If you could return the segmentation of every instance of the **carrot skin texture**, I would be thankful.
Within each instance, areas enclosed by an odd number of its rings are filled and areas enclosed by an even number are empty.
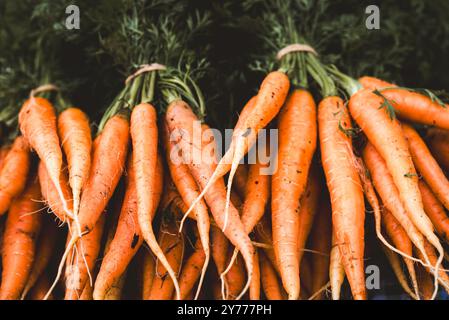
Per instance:
[[[260,264],[261,282],[263,291],[266,299],[271,300],[283,300],[285,297],[285,292],[283,292],[282,284],[278,278],[277,273],[268,259],[265,255],[264,252],[260,252],[259,257]]]
[[[40,185],[42,196],[48,206],[60,221],[65,222],[69,222],[72,220],[67,215],[63,207],[63,204],[55,187],[54,184],[50,178],[46,167],[44,163],[40,160],[38,168],[38,173]],[[62,169],[59,181],[61,189],[65,199],[70,199],[72,193],[68,183],[67,171],[63,170]],[[71,202],[68,202],[67,205],[70,211],[72,211],[73,207]]]
[[[143,243],[143,239],[138,222],[137,211],[137,192],[135,182],[135,172],[134,172],[131,159],[128,163],[128,169],[127,186],[116,230],[107,252],[102,261],[100,270],[97,276],[94,288],[93,297],[96,300],[103,300],[114,283],[120,278]],[[156,182],[152,198],[154,202],[153,207],[157,208],[162,193],[163,177],[163,167],[162,160],[159,156],[155,173]],[[154,216],[155,212],[151,214]]]
[[[419,185],[423,201],[425,211],[431,220],[438,234],[447,242],[449,242],[449,218],[446,213],[442,204],[436,197],[432,191],[429,187],[424,181],[420,180]]]
[[[364,197],[359,175],[354,165],[353,159],[351,138],[338,128],[340,126],[346,129],[351,128],[351,120],[342,99],[335,97],[329,97],[322,100],[318,108],[319,137],[321,146],[321,154],[322,162],[330,195],[332,208],[332,216],[336,237],[336,243],[339,248],[345,271],[349,281],[354,299],[366,299],[364,264],[364,226],[365,214]]]
[[[246,165],[244,164],[240,164],[237,169],[235,175],[233,184],[238,195],[242,197],[242,198],[245,196],[246,192],[246,188],[248,177],[249,171]]]
[[[73,201],[75,210],[79,210],[77,206],[79,202],[82,190],[88,179],[90,171],[91,160],[92,138],[89,124],[89,120],[84,112],[77,108],[68,108],[61,113],[58,118],[58,131],[62,144],[63,149],[67,159],[69,175],[69,180],[70,186],[73,192]]]
[[[147,250],[146,248],[142,247],[142,299],[147,301],[150,297],[152,286],[155,276],[156,262],[154,257],[152,253]]]
[[[364,76],[360,78],[359,77],[358,81],[364,88],[372,90],[378,90],[391,87],[395,87],[397,86],[393,84],[377,78],[368,76]]]
[[[101,139],[99,139],[96,147],[94,146],[90,173],[88,182],[84,188],[81,198],[79,215],[78,217],[82,232],[90,232],[93,228],[106,207],[116,187],[124,169],[128,149],[129,133],[129,122],[119,114],[109,119],[104,128],[101,134]]]
[[[36,177],[32,177],[29,181],[27,186],[22,194],[14,200],[8,215],[3,239],[2,256],[3,269],[2,272],[2,280],[0,288],[0,300],[15,300],[20,298],[22,291],[25,287],[32,267],[36,252],[36,239],[40,231],[42,217],[38,212],[41,208],[41,203],[34,201],[41,197],[38,183]]]
[[[449,182],[440,166],[432,155],[426,144],[415,129],[407,124],[403,124],[402,126],[404,134],[408,142],[409,149],[414,163],[417,170],[423,177],[429,187],[445,207],[447,209],[449,209]]]
[[[449,155],[447,151],[449,148],[449,131],[437,128],[430,128],[427,133],[427,139],[428,145],[433,155],[437,161],[439,165],[440,165],[449,173]]]
[[[0,169],[0,215],[4,214],[10,207],[12,199],[23,191],[27,181],[27,177],[30,165],[30,155],[29,148],[23,136],[19,136],[14,141],[10,149],[2,160],[2,165]]]
[[[77,244],[77,249],[74,254],[73,263],[67,263],[66,272],[66,285],[65,300],[78,300],[82,294],[86,284],[90,285],[89,281],[88,272],[84,259],[86,260],[89,273],[93,274],[95,263],[99,255],[106,216],[103,213],[92,231],[81,238]],[[72,258],[70,254],[69,259]],[[71,235],[68,236],[70,239]]]
[[[317,135],[316,105],[310,93],[304,90],[295,90],[287,99],[279,115],[279,136],[278,167],[272,178],[272,199],[271,204],[273,232],[273,243],[284,286],[290,298],[295,300],[299,298],[300,287],[299,274],[298,239],[299,221],[299,214],[298,203],[306,187],[308,174],[313,155],[316,149]]]
[[[337,242],[334,231],[332,231],[332,246],[330,254],[329,276],[331,289],[332,300],[340,300],[341,287],[344,281],[345,276],[345,272],[343,264],[341,260],[340,251],[338,247]]]
[[[179,277],[179,281],[181,294],[181,300],[186,300],[192,291],[195,284],[199,279],[201,274],[201,270],[205,261],[206,257],[200,241],[197,240],[194,251],[186,261],[183,266]]]
[[[43,299],[45,295],[48,291],[51,285],[48,277],[46,274],[42,274],[37,281],[30,292],[28,301],[29,300],[43,300]],[[54,300],[54,296],[52,295],[50,296],[49,296],[48,300]]]

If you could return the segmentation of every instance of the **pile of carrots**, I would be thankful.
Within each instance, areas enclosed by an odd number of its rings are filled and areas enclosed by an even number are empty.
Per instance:
[[[280,50],[279,69],[266,72],[256,94],[246,101],[233,128],[230,144],[221,158],[218,151],[220,143],[204,117],[204,101],[190,64],[182,65],[184,54],[197,58],[176,42],[175,50],[160,58],[160,48],[151,52],[157,61],[142,61],[148,48],[130,48],[130,57],[142,59],[129,64],[141,67],[127,79],[122,90],[104,114],[98,128],[83,110],[51,99],[45,94],[58,88],[46,83],[32,91],[17,113],[17,131],[12,131],[13,139],[0,148],[0,299],[28,299],[105,300],[138,299],[165,300],[221,299],[312,300],[349,298],[363,300],[370,298],[366,283],[366,227],[371,228],[389,264],[401,288],[412,299],[436,299],[441,289],[449,292],[448,257],[446,245],[449,240],[449,179],[449,106],[428,90],[410,89],[368,76],[355,80],[321,61],[313,48],[298,36],[298,43]],[[174,14],[162,19],[165,32],[179,20],[193,26],[194,21]],[[277,141],[271,141],[261,134],[264,129],[277,130]],[[309,77],[321,91],[318,95],[307,88]],[[373,214],[374,225],[365,223],[366,216]],[[208,24],[197,14],[197,23]],[[247,161],[254,150],[255,161]],[[348,290],[343,287],[347,278]]]

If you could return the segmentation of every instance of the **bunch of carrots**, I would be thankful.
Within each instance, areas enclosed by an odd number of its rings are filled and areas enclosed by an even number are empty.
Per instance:
[[[85,112],[62,99],[62,93],[46,78],[36,85],[15,115],[17,129],[0,151],[0,242],[1,262],[0,299],[65,299],[69,300],[170,299],[269,299],[340,299],[343,283],[348,280],[350,294],[354,300],[368,299],[365,275],[365,213],[373,212],[373,230],[400,286],[413,299],[436,299],[440,286],[449,293],[449,277],[443,263],[448,257],[443,243],[449,240],[449,181],[446,175],[449,165],[449,106],[429,90],[405,88],[373,77],[352,78],[331,65],[327,65],[288,20],[278,30],[288,29],[288,44],[279,45],[277,59],[266,73],[256,93],[246,101],[233,128],[230,145],[219,158],[220,143],[205,119],[206,108],[200,85],[206,64],[190,46],[196,37],[210,22],[207,14],[196,13],[188,19],[181,13],[156,4],[146,18],[148,7],[129,3],[131,11],[124,10],[121,32],[117,37],[116,30],[103,30],[107,45],[112,38],[126,53],[115,63],[130,74],[116,97],[104,112],[97,128]],[[264,129],[277,129],[277,142],[267,138]],[[135,21],[149,32],[143,37],[129,21]],[[163,35],[166,46],[150,46]],[[112,56],[117,47],[104,49]],[[244,162],[255,154],[254,161]]]

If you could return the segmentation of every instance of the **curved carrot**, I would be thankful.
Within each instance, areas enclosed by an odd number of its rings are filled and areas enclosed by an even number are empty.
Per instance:
[[[189,207],[198,196],[200,193],[199,187],[190,172],[188,166],[184,163],[182,163],[182,159],[174,159],[175,155],[174,156],[175,145],[170,141],[169,132],[166,124],[163,124],[163,138],[166,151],[167,164],[173,181],[186,207]],[[209,263],[210,257],[209,239],[210,223],[208,209],[204,201],[205,200],[200,200],[194,208],[192,212],[195,218],[205,256],[204,265],[203,265],[198,288],[194,298],[197,299],[200,292],[203,280]],[[182,228],[185,219],[183,218],[180,229]],[[179,209],[184,211],[184,207]]]
[[[92,142],[91,131],[89,125],[89,119],[83,111],[77,108],[68,108],[61,113],[58,118],[58,131],[64,152],[65,152],[68,165],[69,179],[69,183],[73,193],[73,206],[75,214],[78,214],[81,192],[87,181],[89,176],[91,161],[91,154]]]
[[[19,136],[15,140],[10,149],[7,153],[2,162],[2,165],[0,171],[0,215],[4,214],[10,207],[12,199],[23,191],[25,187],[30,164],[30,155],[29,148],[23,136]]]
[[[447,209],[449,209],[449,181],[435,159],[433,157],[425,143],[413,127],[403,123],[402,127],[404,134],[408,142],[409,149],[414,163],[417,170],[423,177],[427,184],[436,196]]]
[[[187,162],[193,176],[204,192],[206,186],[209,182],[213,174],[216,156],[214,150],[215,143],[212,132],[208,128],[203,126],[202,131],[203,141],[197,141],[194,136],[192,124],[198,121],[198,119],[186,103],[178,100],[170,104],[167,110],[166,118],[168,129],[172,132],[179,129],[182,133],[182,139],[180,136],[177,142],[182,151],[184,159],[193,159],[192,150],[202,150],[202,159],[201,163]],[[229,207],[229,215],[223,214],[226,210],[226,190],[223,179],[218,179],[213,185],[205,194],[205,199],[210,209],[218,227],[221,228],[226,236],[231,242],[243,255],[248,273],[248,281],[242,294],[248,289],[251,280],[253,269],[253,255],[254,249],[250,239],[246,233],[243,225],[240,219],[238,211],[231,203]],[[224,228],[227,216],[230,228]],[[195,202],[191,205],[196,205],[200,198]],[[212,151],[209,145],[213,146]]]
[[[63,203],[53,183],[48,174],[45,164],[41,161],[39,161],[38,172],[39,179],[42,196],[46,203],[50,209],[62,223],[69,222],[72,220],[73,216],[68,216],[66,211],[64,210]],[[68,182],[67,172],[62,169],[60,177],[60,184],[62,193],[66,199],[70,199],[71,195],[71,191]],[[70,212],[71,212],[73,208],[71,202],[67,202],[67,206]]]
[[[440,201],[436,197],[432,191],[429,187],[424,181],[420,180],[419,185],[423,201],[425,211],[431,220],[438,234],[448,242],[449,242],[449,218],[446,213]]]
[[[95,282],[93,297],[96,301],[105,299],[109,291],[113,289],[113,284],[116,283],[126,270],[131,260],[142,245],[143,240],[137,218],[137,194],[135,180],[135,172],[133,169],[132,155],[128,161],[127,175],[127,186],[116,230],[104,257],[102,261],[100,269]],[[155,173],[157,181],[153,190],[153,194],[154,208],[157,208],[162,193],[163,177],[163,167],[162,160],[159,156]],[[154,216],[155,212],[151,214]]]
[[[424,212],[422,201],[418,186],[418,179],[408,147],[407,142],[404,136],[399,122],[395,119],[391,119],[386,111],[381,108],[384,102],[382,98],[374,94],[370,91],[366,89],[362,89],[352,96],[349,102],[349,107],[351,114],[355,120],[384,160],[393,178],[403,204],[412,221],[419,230],[438,250],[440,256],[439,263],[440,265],[443,258],[444,251],[440,242],[433,231],[433,226],[430,220]]]
[[[36,240],[40,231],[42,216],[39,212],[41,208],[41,204],[37,201],[41,196],[37,179],[34,175],[30,179],[23,193],[13,201],[11,208],[7,217],[6,225],[3,238],[2,255],[3,270],[2,271],[2,279],[0,289],[0,300],[14,300],[19,299],[26,284],[33,265],[36,253]]]
[[[366,299],[364,264],[364,230],[365,210],[363,192],[358,172],[354,164],[351,137],[346,132],[351,130],[352,126],[348,111],[345,106],[343,100],[337,97],[328,97],[321,101],[318,110],[319,133],[322,162],[330,195],[332,208],[332,218],[336,235],[336,242],[339,247],[341,257],[351,288],[354,299]]]
[[[316,106],[311,94],[304,90],[295,90],[287,99],[285,104],[279,115],[279,135],[278,168],[272,178],[272,198],[271,202],[273,233],[273,244],[284,287],[289,295],[289,299],[298,299],[300,290],[298,244],[299,217],[298,210],[298,203],[305,190],[309,170],[316,147],[317,132]]]

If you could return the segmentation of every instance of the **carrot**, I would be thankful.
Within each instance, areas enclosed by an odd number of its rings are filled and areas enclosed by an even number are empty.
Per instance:
[[[384,206],[397,220],[404,229],[412,242],[421,252],[424,252],[424,239],[422,235],[412,222],[401,201],[398,190],[388,169],[383,159],[372,144],[368,143],[363,151],[363,159],[370,173],[372,180],[377,192],[382,200]],[[383,213],[383,218],[385,218],[385,213]]]
[[[128,167],[127,186],[116,230],[104,257],[95,283],[93,295],[95,300],[101,300],[105,298],[109,291],[114,289],[113,284],[116,283],[126,270],[131,260],[137,252],[143,243],[143,239],[137,219],[137,194],[135,180],[135,172],[133,168],[133,160],[131,156],[128,161]],[[152,198],[154,202],[153,208],[157,208],[162,193],[163,177],[163,168],[162,159],[158,157],[155,175],[156,183],[153,192]],[[150,214],[155,216],[155,211]]]
[[[449,156],[447,155],[447,151],[449,147],[449,131],[437,128],[430,128],[427,133],[427,139],[428,145],[433,155],[439,164],[447,171],[449,170]]]
[[[219,179],[213,184],[212,188],[204,189],[213,176],[215,160],[215,143],[212,132],[205,126],[202,127],[202,142],[192,138],[194,136],[192,124],[199,120],[186,103],[178,100],[170,104],[167,111],[166,120],[169,131],[181,130],[183,132],[182,139],[178,139],[177,143],[181,149],[184,159],[193,159],[192,154],[192,149],[211,152],[202,152],[202,159],[201,163],[187,163],[194,178],[203,190],[202,193],[206,190],[205,195],[205,200],[209,207],[216,223],[230,241],[243,255],[248,273],[248,279],[247,284],[241,294],[238,298],[244,294],[248,288],[251,281],[253,270],[253,255],[254,249],[250,239],[246,232],[240,219],[238,210],[231,204],[229,206],[229,215],[223,214],[226,210],[226,190],[223,179]],[[192,205],[192,209],[200,199],[200,196]],[[230,228],[224,228],[228,221]],[[212,144],[212,150],[209,149]]]
[[[327,201],[321,203],[319,207],[311,234],[311,249],[317,252],[311,254],[311,267],[314,273],[312,282],[311,293],[315,295],[314,299],[323,300],[323,293],[321,289],[328,283],[329,277],[329,271],[330,253],[332,245],[332,223],[331,219],[332,212],[330,207],[330,203]]]
[[[70,260],[67,264],[66,273],[66,285],[65,300],[78,300],[81,295],[87,282],[90,286],[93,283],[88,281],[95,265],[95,263],[100,251],[101,243],[105,220],[105,215],[103,214],[97,222],[92,232],[82,237],[75,247],[72,250],[72,256],[68,256]],[[68,244],[72,236],[70,233],[68,236]]]
[[[30,157],[29,148],[23,136],[19,136],[15,140],[2,162],[2,166],[0,170],[0,215],[4,214],[10,207],[12,199],[23,191],[25,187],[30,164]]]
[[[80,296],[78,300],[85,301],[92,301],[93,299],[93,287],[89,284],[91,283],[86,283],[85,287],[84,287]]]
[[[352,127],[348,112],[342,99],[335,97],[328,97],[321,101],[318,110],[319,134],[322,162],[330,195],[332,208],[332,218],[336,235],[336,242],[339,248],[341,257],[351,288],[355,300],[366,299],[364,265],[364,230],[365,210],[363,194],[359,175],[353,161],[352,144],[351,137],[343,130],[351,130]]]
[[[345,276],[345,272],[341,257],[340,252],[335,235],[335,231],[332,231],[332,248],[330,254],[329,276],[332,296],[332,300],[340,300],[341,287],[344,281]]]
[[[73,219],[73,215],[68,216],[67,212],[63,209],[63,203],[54,185],[49,176],[46,168],[44,163],[40,160],[38,168],[38,173],[41,191],[44,199],[49,208],[62,223],[69,222]],[[69,199],[71,196],[71,192],[70,188],[68,184],[67,172],[65,170],[61,170],[60,183],[59,181],[61,189],[65,199]],[[73,208],[71,202],[67,202],[67,206],[70,212],[71,212]]]
[[[57,229],[53,221],[45,221],[40,235],[36,249],[35,259],[27,281],[27,283],[21,295],[21,299],[24,299],[28,293],[33,287],[41,276],[45,274],[45,270],[47,267],[53,254],[57,239]]]
[[[386,256],[389,261],[394,273],[397,278],[399,283],[406,293],[411,297],[417,301],[418,297],[410,288],[401,266],[400,261],[397,254],[392,251],[388,248],[384,246],[382,246],[382,248]]]
[[[181,299],[185,300],[192,291],[195,284],[201,276],[204,263],[205,259],[206,259],[201,240],[197,240],[195,244],[195,249],[188,259],[186,261],[182,267],[182,270],[179,277],[179,281],[181,294]]]
[[[123,293],[123,288],[124,288],[127,277],[127,271],[125,271],[112,285],[110,289],[105,296],[104,300],[121,300]],[[93,299],[93,294],[92,296],[92,301]]]
[[[146,247],[142,247],[142,299],[147,300],[149,299],[153,281],[155,277],[155,259],[152,253],[148,251]]]
[[[242,291],[245,285],[245,274],[244,265],[240,255],[239,255],[226,274],[225,277],[225,282],[227,285],[226,289],[227,289],[226,299],[235,300],[239,295]],[[227,257],[226,266],[231,262],[232,250],[227,252]],[[252,287],[255,275],[253,275],[250,288]]]
[[[397,220],[387,208],[383,208],[382,213],[382,221],[386,231],[386,233],[393,243],[397,249],[409,256],[413,256],[413,248],[412,243],[406,232]],[[413,286],[415,292],[414,295],[417,296],[418,294],[418,286],[416,278],[416,273],[413,261],[409,259],[404,257],[404,261],[406,266],[409,273],[410,279]],[[394,270],[394,259],[397,258],[392,252],[386,252],[387,258],[388,256]],[[400,276],[397,273],[396,275],[401,282]],[[388,251],[386,247],[384,251]]]
[[[29,293],[29,300],[42,300],[46,293],[50,287],[50,282],[48,277],[45,273],[40,275],[33,287]],[[50,296],[47,300],[54,300],[54,296]]]
[[[298,299],[300,290],[299,279],[299,266],[298,245],[299,215],[298,202],[305,190],[311,161],[316,148],[317,132],[316,106],[311,94],[304,90],[295,90],[288,98],[279,116],[279,136],[278,169],[274,174],[272,180],[272,199],[271,203],[273,232],[273,242],[275,253],[280,269],[284,287],[289,295],[289,299]]]
[[[11,148],[11,145],[7,144],[9,145],[5,145],[0,148],[0,173],[5,162],[4,161]]]
[[[360,78],[359,77],[358,81],[363,87],[372,90],[378,90],[386,88],[395,87],[397,86],[393,84],[374,77],[366,76],[364,76]]]
[[[420,180],[419,185],[423,201],[425,211],[431,220],[438,234],[448,242],[449,242],[449,219],[441,203],[432,192],[429,187],[424,181]]]
[[[246,165],[242,163],[241,162],[238,167],[235,174],[235,179],[234,183],[236,191],[239,196],[244,197],[246,193],[246,189],[249,171]]]
[[[178,233],[178,229],[176,223],[174,214],[171,216],[167,215],[163,217],[163,221],[160,228],[158,238],[158,242],[172,270],[176,270],[175,279],[180,270],[184,251],[184,239],[182,234]],[[174,289],[174,283],[171,277],[168,277],[168,272],[164,265],[160,263],[159,258],[156,262],[156,270],[148,300],[166,300],[172,298]],[[175,292],[178,301],[180,297],[180,292]]]
[[[312,271],[310,261],[310,257],[307,253],[307,255],[304,255],[302,261],[301,259],[301,264],[300,268],[302,273],[301,280],[301,291],[302,293],[301,298],[307,297],[311,295],[312,293],[312,284],[314,272]]]
[[[264,252],[260,252],[259,258],[260,262],[260,270],[262,287],[265,297],[269,300],[283,300],[285,297],[285,292],[284,292],[280,281],[278,278],[277,274],[272,265],[268,259],[265,255]]]
[[[260,129],[264,128],[278,113],[286,98],[290,87],[290,83],[288,78],[285,73],[277,71],[269,73],[263,81],[258,92],[257,96],[249,101],[242,111],[241,115],[234,129],[230,146],[214,171],[204,188],[198,199],[204,196],[211,186],[213,186],[218,179],[230,172],[227,185],[227,194],[225,210],[225,221],[223,229],[227,227],[228,210],[230,202],[230,193],[232,186],[233,177],[240,161],[255,142]],[[194,203],[189,210],[191,210]]]
[[[436,196],[447,209],[449,209],[449,193],[445,190],[449,190],[449,182],[444,173],[433,156],[432,155],[424,142],[414,128],[404,123],[402,127],[404,134],[408,142],[409,149],[414,163],[417,170],[423,177],[427,184]]]
[[[42,216],[38,213],[41,209],[41,204],[37,201],[41,196],[38,182],[34,174],[29,180],[24,192],[18,197],[14,199],[7,217],[6,225],[3,238],[2,255],[3,270],[2,271],[2,279],[0,289],[0,300],[14,300],[19,299],[25,287],[32,268],[36,252],[36,240],[40,231]]]
[[[191,174],[187,165],[182,163],[182,159],[172,159],[175,145],[170,141],[168,128],[165,123],[163,126],[163,135],[167,161],[168,166],[172,180],[180,194],[185,206],[189,207],[198,196],[200,193],[199,187]],[[205,200],[200,200],[194,208],[192,212],[195,217],[201,241],[201,247],[203,248],[205,257],[200,277],[198,288],[195,294],[195,301],[198,297],[209,262],[210,258],[209,238],[210,224],[208,209],[204,201]],[[181,230],[186,217],[182,218],[180,230]],[[184,213],[184,208],[180,208]],[[175,160],[180,161],[177,164]]]
[[[431,267],[426,267],[425,269],[431,274],[435,274],[435,270],[439,271],[438,272],[439,277],[437,278],[439,282],[449,294],[449,277],[444,269],[440,268],[437,269],[436,267],[438,264],[438,260],[439,258],[436,253],[432,245],[427,241],[425,241],[425,252],[429,259]],[[423,255],[421,252],[417,252],[418,256],[422,258],[423,260]],[[432,298],[433,300],[435,297],[435,292]]]
[[[91,156],[92,140],[88,117],[83,111],[77,108],[68,108],[60,114],[57,121],[59,137],[60,137],[63,149],[65,153],[68,165],[69,177],[69,183],[73,193],[73,206],[75,214],[78,214],[81,191],[87,182],[89,174],[91,162]]]
[[[271,219],[269,219],[268,215],[265,215],[258,224],[255,229],[256,236],[256,240],[271,247],[272,248],[264,247],[263,250],[266,256],[278,274],[280,275],[279,266],[278,268],[276,257],[275,259],[274,251],[272,247],[273,242],[272,237]]]
[[[434,233],[432,223],[425,213],[424,210],[421,197],[418,186],[418,179],[408,147],[407,142],[404,136],[399,122],[395,119],[390,117],[386,111],[381,108],[384,102],[382,98],[374,94],[366,89],[362,89],[352,96],[349,102],[349,107],[351,114],[365,134],[384,160],[396,186],[399,191],[400,198],[410,218],[418,229],[438,250],[440,256],[437,270],[441,263],[444,251],[439,240]]]
[[[64,210],[69,216],[71,213],[67,206],[67,199],[65,199],[59,183],[59,179],[61,174],[62,161],[62,152],[60,147],[60,143],[57,131],[56,116],[55,111],[51,103],[47,100],[43,98],[31,96],[23,105],[19,113],[18,120],[21,133],[32,149],[36,151],[41,161],[45,164],[48,174],[56,189],[63,204]]]
[[[261,281],[260,268],[258,250],[255,250],[254,257],[254,271],[252,281],[249,290],[249,296],[250,300],[260,300]]]
[[[420,297],[424,299],[425,300],[431,300],[432,298],[433,293],[434,289],[434,284],[431,277],[420,264],[417,267],[417,277],[419,285],[420,291]]]
[[[311,169],[305,191],[298,204],[299,210],[299,225],[297,233],[298,235],[298,248],[299,262],[300,264],[305,251],[306,243],[310,233],[318,205],[319,193],[321,188],[317,173],[317,168],[311,168]]]

